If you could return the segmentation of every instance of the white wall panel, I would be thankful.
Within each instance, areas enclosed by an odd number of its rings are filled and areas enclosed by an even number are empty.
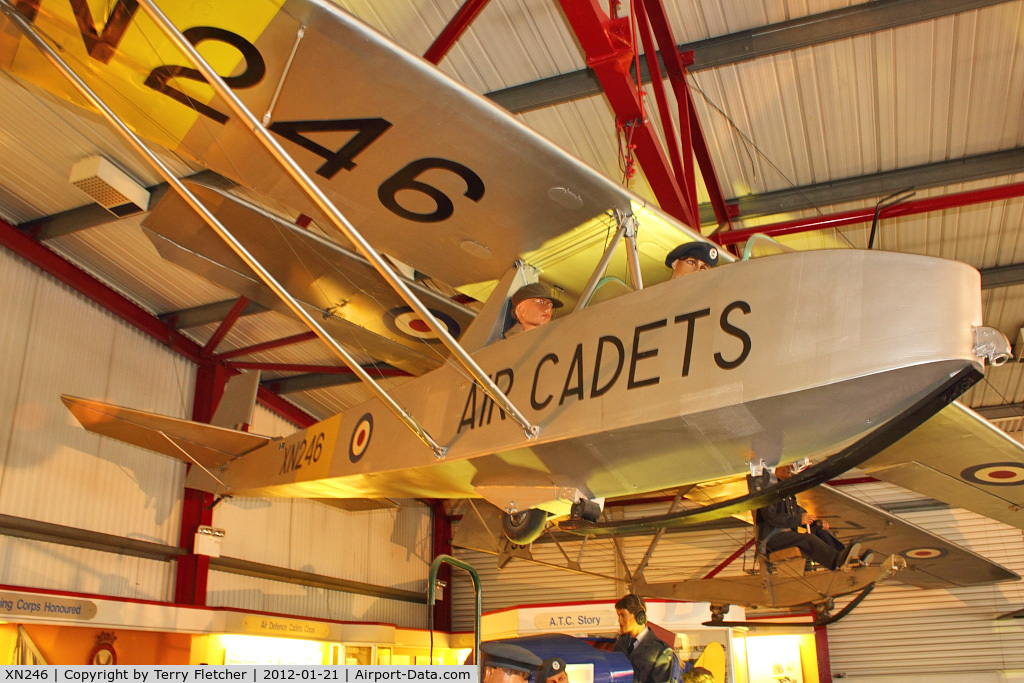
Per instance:
[[[301,499],[238,499],[223,500],[214,510],[214,525],[227,531],[221,548],[224,556],[350,580],[409,590],[425,589],[431,556],[431,530],[429,508],[411,502],[407,507],[359,512],[341,510],[316,501]]]
[[[347,621],[387,623],[410,628],[424,628],[427,624],[427,609],[425,605],[297,585],[288,583],[237,575],[212,570],[209,575],[207,605]]]
[[[260,405],[256,405],[249,431],[252,433],[270,437],[287,436],[299,430],[297,426]]]
[[[177,545],[184,469],[183,463],[93,435],[81,428],[59,400],[62,392],[182,417],[193,400],[194,371],[187,361],[7,252],[0,249],[0,300],[4,301],[5,323],[0,329],[0,369],[7,380],[0,389],[0,513],[157,543]],[[82,591],[80,578],[53,575],[48,553],[26,552],[21,544],[4,553],[6,582],[39,585],[15,577],[54,577],[46,587]],[[104,568],[110,562],[135,562],[113,554],[93,551],[72,560],[81,575],[116,576],[116,572]],[[147,597],[166,598],[166,579],[158,579],[159,589],[147,578]],[[124,575],[128,586],[138,583],[135,570]],[[66,577],[73,585],[62,584]]]
[[[471,565],[479,573],[482,589],[483,612],[487,612],[523,604],[576,602],[581,601],[613,601],[618,598],[621,584],[609,579],[566,571],[519,560],[512,560],[503,570],[497,567],[497,556],[456,548],[455,556]],[[454,587],[453,630],[472,631],[474,614],[474,593],[471,579],[466,572],[453,568],[452,573]],[[534,556],[539,560],[555,559],[556,547],[545,544],[534,546]],[[614,575],[614,562],[606,561],[587,566],[603,574]]]
[[[181,463],[93,435],[80,427],[58,398],[65,393],[121,403],[138,408],[184,416],[184,406],[191,403],[192,370],[179,357],[23,263],[4,252],[5,271],[20,271],[29,283],[31,315],[20,327],[8,327],[5,334],[24,338],[23,352],[1,360],[8,376],[18,377],[15,402],[5,401],[8,412],[0,418],[10,431],[5,444],[3,477],[0,481],[0,513],[163,543],[177,542],[183,469]]]
[[[126,556],[105,552],[0,535],[0,584],[30,587],[159,601],[168,600],[173,593],[173,563]]]
[[[431,525],[429,508],[410,502],[406,507],[360,512],[347,512],[316,501],[300,499],[229,499],[221,502],[214,510],[214,525],[226,530],[221,555],[294,570],[403,590],[425,591],[431,556]],[[287,595],[290,601],[297,590],[306,596],[302,613],[307,614],[324,590],[289,585]],[[357,597],[331,600],[341,600],[350,614],[357,614],[373,606]],[[235,604],[232,591],[209,597],[221,604],[243,607],[247,604]],[[414,619],[422,611],[413,604],[397,602],[415,610],[403,613],[403,619]],[[286,599],[274,592],[275,600]]]

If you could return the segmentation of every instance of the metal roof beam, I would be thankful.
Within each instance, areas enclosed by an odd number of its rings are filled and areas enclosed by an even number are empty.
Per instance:
[[[854,177],[727,200],[738,204],[741,218],[777,214],[889,195],[896,190],[907,188],[923,189],[1024,172],[1024,147],[1002,151]],[[715,224],[715,215],[709,203],[700,206],[702,224]]]
[[[275,393],[281,395],[301,391],[347,385],[359,382],[358,378],[353,374],[335,374],[309,373],[295,376],[261,381],[262,386]]]
[[[981,189],[892,203],[878,209],[870,207],[832,214],[814,216],[810,218],[798,219],[719,233],[715,238],[722,244],[735,244],[745,241],[755,234],[761,234],[773,237],[829,228],[839,228],[861,223],[871,222],[877,216],[879,220],[965,207],[970,205],[1007,200],[1024,196],[1024,182],[1001,185]]]
[[[338,366],[327,366],[263,363],[233,363],[228,366],[236,370],[249,369],[257,369],[263,371],[305,371],[305,374],[262,380],[261,387],[280,395],[313,389],[357,383],[359,379],[351,369]],[[366,373],[375,378],[408,377],[409,373],[386,364],[380,363],[361,366]]]
[[[98,204],[92,203],[52,215],[24,222],[16,227],[40,242],[45,241],[87,229],[104,225],[147,212],[141,211],[120,216],[114,214]],[[168,183],[160,183],[146,188],[150,195],[150,207],[161,199],[169,188]],[[216,178],[223,180],[221,176],[211,171],[202,171],[185,177],[184,180],[209,182]]]
[[[689,71],[697,71],[741,62],[773,54],[947,16],[1003,3],[1008,0],[875,0],[870,2],[678,46],[681,52],[692,51],[695,59]],[[601,85],[590,68],[518,85],[484,94],[515,114],[601,94]],[[644,82],[650,81],[646,66],[641,65],[641,75]]]
[[[1019,418],[1024,417],[1024,403],[1014,403],[1012,404],[974,408],[972,409],[986,419],[990,420],[1014,418]]]
[[[203,355],[208,357],[212,356],[217,347],[230,330],[251,301],[244,296],[240,296],[208,341],[202,350]]]
[[[161,321],[177,329],[183,329],[221,322],[229,315],[239,299],[230,299],[225,301],[211,303],[161,314],[158,316]],[[263,312],[268,310],[259,304],[250,301],[241,312],[240,316],[245,316]]]
[[[988,289],[1015,285],[1024,284],[1024,263],[982,269],[981,272],[981,289]]]
[[[422,57],[436,66],[453,46],[476,17],[490,1],[488,0],[466,0],[428,49]]]
[[[691,227],[697,228],[696,208],[687,198],[689,193],[674,174],[666,151],[661,144],[653,123],[644,110],[639,86],[628,70],[635,56],[635,47],[630,42],[630,25],[627,19],[610,19],[596,0],[559,0],[562,11],[577,37],[619,123],[635,150],[636,157],[662,209]]]

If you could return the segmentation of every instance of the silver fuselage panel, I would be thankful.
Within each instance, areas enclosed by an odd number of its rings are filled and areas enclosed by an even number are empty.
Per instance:
[[[224,474],[235,492],[318,497],[474,497],[487,487],[535,488],[574,487],[590,496],[617,496],[740,474],[752,458],[774,461],[825,455],[873,430],[966,366],[982,367],[972,352],[972,328],[981,322],[979,272],[962,263],[900,254],[845,250],[786,254],[733,264],[658,285],[574,313],[481,350],[474,357],[542,433],[529,441],[519,426],[502,414],[459,370],[448,365],[395,389],[395,395],[449,451],[440,461],[377,401],[370,401],[290,437],[282,447],[248,454]],[[314,459],[300,457],[318,440],[325,451]]]

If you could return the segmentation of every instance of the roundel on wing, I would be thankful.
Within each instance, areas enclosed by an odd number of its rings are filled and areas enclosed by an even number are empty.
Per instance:
[[[409,339],[426,342],[434,342],[439,341],[439,337],[419,315],[406,305],[387,311],[384,317],[385,324],[392,332]],[[461,326],[450,316],[434,309],[428,309],[434,317],[444,324],[451,336],[457,339],[461,333]]]
[[[919,548],[914,548],[903,551],[899,554],[909,560],[924,560],[935,559],[946,555],[948,551],[942,548],[928,547],[921,547]]]
[[[367,449],[371,439],[373,430],[373,421],[372,414],[366,413],[359,419],[350,439],[349,454],[350,461],[354,463],[361,459]]]
[[[990,486],[1012,486],[1024,484],[1024,465],[1013,462],[997,462],[973,466],[962,471],[960,477],[965,480],[972,483]]]

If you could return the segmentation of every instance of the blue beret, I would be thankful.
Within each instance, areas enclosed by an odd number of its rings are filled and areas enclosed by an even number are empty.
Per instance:
[[[528,675],[536,671],[543,661],[537,655],[522,647],[511,643],[495,641],[489,641],[481,644],[481,649],[486,658],[483,663],[487,666],[491,666],[524,672]]]
[[[690,242],[678,246],[669,253],[666,258],[665,263],[667,267],[672,268],[675,261],[680,259],[684,259],[691,256],[700,260],[712,267],[716,266],[718,262],[718,248],[706,242]]]

